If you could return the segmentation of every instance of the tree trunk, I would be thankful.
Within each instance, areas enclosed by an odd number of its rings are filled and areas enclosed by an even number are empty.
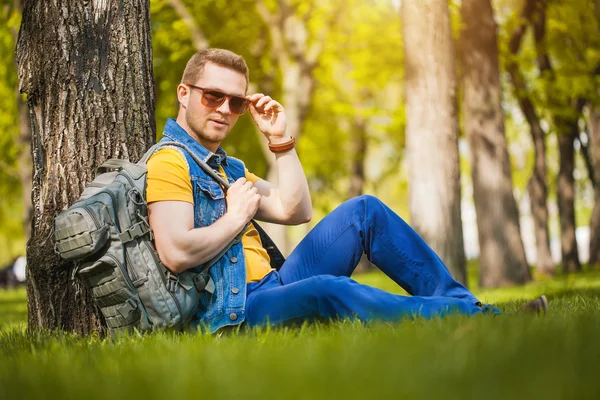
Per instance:
[[[154,89],[148,0],[79,2],[66,0],[52,2],[36,0],[25,0],[17,50],[17,60],[21,92],[27,94],[31,122],[33,166],[33,217],[31,238],[28,244],[28,327],[32,330],[43,328],[88,332],[99,326],[99,316],[88,295],[79,292],[69,279],[72,264],[61,260],[53,251],[53,218],[78,198],[85,185],[92,179],[95,167],[110,157],[138,159],[155,139],[154,104]]]
[[[561,237],[561,248],[563,272],[574,272],[582,270],[578,255],[578,251],[575,231],[576,227],[575,220],[575,209],[574,204],[575,196],[574,177],[573,175],[575,163],[574,156],[574,141],[577,136],[577,124],[562,125],[569,129],[558,135],[560,156],[560,162],[559,173],[557,179],[557,192]]]
[[[407,120],[406,133],[409,173],[409,201],[412,225],[442,259],[456,279],[466,283],[465,257],[461,216],[460,175],[458,148],[458,132],[456,106],[456,82],[452,39],[447,0],[404,0],[401,6],[405,55],[406,91],[406,114]]]
[[[600,108],[596,107],[590,107],[590,115],[589,146],[593,168],[593,172],[596,184],[594,187],[594,205],[590,222],[589,264],[594,265],[600,263]]]
[[[547,96],[553,119],[559,138],[560,162],[557,191],[561,237],[561,247],[563,271],[581,271],[581,265],[579,261],[577,243],[575,232],[576,227],[574,202],[575,198],[575,183],[573,174],[575,165],[573,142],[579,138],[578,119],[584,104],[582,100],[573,101],[573,110],[570,102],[557,97],[556,79],[553,67],[549,56],[546,35],[546,26],[548,2],[544,0],[538,0],[533,14],[529,19],[533,29],[539,71],[541,76],[548,79],[547,88]],[[563,115],[565,110],[569,111],[570,116]]]
[[[367,120],[359,113],[353,118],[353,123],[351,126],[351,146],[350,177],[350,183],[348,197],[351,198],[359,196],[364,193],[365,177],[365,161],[367,149]]]
[[[513,194],[513,189],[501,101],[501,88],[499,74],[497,27],[494,20],[492,6],[489,0],[463,0],[461,11],[462,26],[460,46],[463,71],[463,105],[465,133],[470,140],[472,158],[471,163],[480,252],[480,275],[479,282],[481,287],[496,287],[525,283],[531,279],[526,258],[519,225],[519,213]]]
[[[523,5],[520,23],[512,33],[510,37],[509,48],[512,57],[507,64],[507,69],[509,73],[520,108],[528,123],[534,148],[534,167],[527,186],[534,226],[534,231],[536,243],[537,265],[537,270],[544,274],[554,274],[556,268],[552,258],[549,243],[547,196],[548,196],[545,134],[527,88],[523,74],[514,58],[519,52],[523,37],[527,28],[527,21],[530,20],[535,10],[536,0],[526,0]]]

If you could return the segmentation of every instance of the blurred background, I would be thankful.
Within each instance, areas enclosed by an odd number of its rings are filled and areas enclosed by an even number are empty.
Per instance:
[[[547,189],[542,204],[547,208],[548,250],[552,262],[545,260],[547,271],[554,272],[562,257],[559,193],[573,193],[576,256],[582,264],[590,261],[592,215],[598,195],[600,156],[592,146],[600,140],[600,0],[537,1],[513,0],[436,1],[426,6],[400,0],[295,1],[255,0],[151,0],[152,47],[156,94],[157,141],[167,118],[176,116],[178,105],[175,90],[187,61],[194,52],[207,47],[224,47],[244,56],[250,68],[250,92],[267,93],[281,102],[290,114],[290,132],[298,138],[298,149],[312,192],[314,215],[312,223],[273,234],[283,251],[288,254],[313,225],[344,200],[362,194],[376,195],[413,226],[425,226],[418,218],[427,219],[428,210],[418,210],[418,203],[428,204],[426,197],[411,197],[411,189],[420,185],[419,162],[427,180],[428,159],[443,157],[438,147],[411,159],[410,144],[419,138],[420,130],[410,121],[422,121],[421,127],[443,114],[458,137],[460,212],[462,243],[466,259],[478,260],[480,252],[473,174],[474,155],[495,140],[476,141],[472,132],[486,130],[485,113],[474,112],[473,87],[490,93],[479,102],[494,104],[494,90],[499,90],[500,123],[495,123],[495,135],[506,137],[504,145],[500,139],[500,160],[504,146],[509,156],[508,173],[517,210],[522,243],[529,266],[537,266],[540,243],[536,244],[536,224],[534,208],[532,179]],[[2,0],[0,4],[0,265],[8,265],[25,252],[31,217],[31,181],[30,134],[27,106],[19,92],[14,53],[21,17],[21,2]],[[274,179],[272,167],[274,160],[247,114],[243,116],[223,145],[228,154],[243,159],[250,171],[267,179]],[[411,96],[424,84],[450,88],[451,106],[447,111]],[[426,65],[440,65],[439,58],[432,57],[429,46],[448,43],[445,63],[451,71],[426,76]],[[483,78],[473,84],[473,73],[496,63],[498,82]],[[478,166],[477,180],[492,183],[502,180],[483,163]],[[575,179],[565,188],[557,190],[561,171]],[[544,169],[535,169],[538,160],[545,160]],[[427,239],[435,242],[435,233],[424,233]],[[535,139],[546,144],[535,151]],[[433,217],[445,212],[431,209]],[[371,268],[365,261],[361,269]],[[567,167],[572,156],[572,171]]]

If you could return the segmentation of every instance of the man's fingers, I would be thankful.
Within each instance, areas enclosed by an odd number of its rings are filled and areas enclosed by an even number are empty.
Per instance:
[[[235,181],[233,185],[237,185],[241,186],[245,184],[247,181],[248,180],[244,177],[240,177]]]
[[[259,109],[264,109],[265,105],[274,100],[269,96],[264,96],[258,100],[255,104],[256,108]]]
[[[267,104],[264,109],[265,112],[272,113],[278,113],[283,111],[283,107],[281,104],[274,100],[273,100]]]
[[[260,93],[256,93],[249,96],[245,96],[247,97],[245,98],[251,102],[251,104],[255,104],[260,98],[264,97],[264,94]]]

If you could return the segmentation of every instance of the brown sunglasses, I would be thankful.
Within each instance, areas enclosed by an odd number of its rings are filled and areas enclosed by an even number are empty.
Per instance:
[[[210,89],[204,88],[190,84],[186,84],[188,87],[202,91],[201,103],[206,107],[215,109],[219,107],[229,98],[229,107],[232,113],[240,115],[246,111],[249,102],[246,98],[227,94],[215,89]]]

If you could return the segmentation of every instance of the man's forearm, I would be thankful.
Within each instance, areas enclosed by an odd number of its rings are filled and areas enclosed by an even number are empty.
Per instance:
[[[168,268],[174,272],[179,273],[209,261],[219,254],[245,227],[245,222],[234,220],[227,214],[226,214],[211,225],[206,227],[195,228],[187,232],[177,243],[176,248],[169,252],[170,259],[162,261]]]
[[[303,169],[295,149],[282,153],[276,153],[276,163],[278,174],[278,186],[279,196],[282,208],[285,214],[288,215],[291,223],[301,223],[308,222],[312,216],[312,205],[307,180]]]

